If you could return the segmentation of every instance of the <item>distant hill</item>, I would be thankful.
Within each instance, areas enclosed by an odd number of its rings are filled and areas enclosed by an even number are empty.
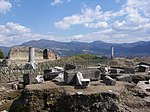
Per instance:
[[[42,40],[35,40],[26,42],[20,45],[21,46],[31,46],[44,49],[47,48],[53,50],[53,52],[54,52],[62,56],[70,56],[83,53],[84,54],[88,54],[103,55],[110,55],[111,53],[111,46],[114,46],[115,48],[115,55],[118,56],[150,56],[150,41],[144,42],[146,41],[141,41],[133,43],[125,43],[121,44],[113,43],[108,43],[100,41],[95,41],[90,43],[82,42],[73,41],[71,42],[61,42],[49,40],[40,39]],[[8,53],[8,52],[10,49],[11,48],[7,47],[0,46],[6,57]]]
[[[111,46],[114,46],[115,48],[115,54],[118,56],[145,56],[150,55],[150,41],[146,42],[145,41],[141,41],[133,43],[126,43],[120,44],[112,43],[108,43],[100,41],[95,41],[90,43],[80,42],[72,41],[74,42],[60,42],[49,40],[42,40],[44,39],[36,41],[31,41],[23,43],[22,46],[30,46],[42,48],[47,48],[51,49],[55,52],[59,54],[64,56],[68,56],[81,53],[90,53],[98,55],[110,55],[111,51]]]

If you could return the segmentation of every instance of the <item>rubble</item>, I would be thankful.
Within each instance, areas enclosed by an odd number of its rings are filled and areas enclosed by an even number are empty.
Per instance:
[[[138,64],[136,68],[137,70],[137,72],[147,72],[147,74],[150,69],[150,64],[146,63],[142,63],[142,62]]]
[[[57,72],[59,71],[55,72],[50,72],[46,74],[44,74],[44,75],[43,78],[44,76],[44,81],[52,80],[57,77],[60,73],[63,73],[61,72]]]
[[[150,85],[149,81],[139,81],[137,85],[137,87],[138,87],[144,91],[142,92],[146,92],[144,93],[150,96]]]
[[[103,80],[103,82],[107,85],[114,86],[116,83],[115,79],[113,79],[109,76],[105,76]]]
[[[60,82],[64,82],[64,73],[59,73],[58,76],[57,76],[53,79],[51,80],[53,81]]]
[[[67,63],[66,63],[64,68],[66,69],[64,70],[72,70],[77,68],[76,65],[71,64]]]
[[[79,71],[76,75],[76,85],[78,86],[87,87],[90,81],[90,79],[84,79],[82,73],[80,72]]]
[[[143,106],[145,110],[150,104],[150,75],[147,74],[149,69],[148,65],[144,65],[142,62],[138,67],[132,66],[120,66],[122,67],[116,65],[112,66],[106,65],[108,66],[93,66],[85,68],[79,68],[74,64],[67,64],[63,67],[57,66],[53,68],[45,69],[43,74],[32,73],[24,74],[23,79],[23,87],[18,83],[13,85],[13,88],[17,90],[19,88],[24,88],[21,98],[17,100],[23,103],[20,107],[16,107],[17,108],[16,112],[18,112],[22,109],[26,108],[29,111],[47,111],[58,112],[56,111],[66,112],[66,110],[69,112],[85,112],[112,111],[136,112],[140,107],[136,105]],[[132,63],[125,62],[123,62],[132,65]],[[118,64],[121,64],[121,62],[117,61]],[[116,61],[112,61],[111,65]],[[133,101],[130,101],[132,97],[133,97]],[[15,110],[14,108],[10,112]]]
[[[37,77],[35,79],[37,83],[40,83],[44,82],[43,76],[41,75],[37,75]]]
[[[68,84],[75,84],[75,75],[77,72],[81,72],[84,78],[89,78],[91,80],[100,80],[101,76],[101,74],[100,70],[93,68],[86,68],[84,69],[80,69],[72,70],[68,70],[64,72],[64,81]]]
[[[132,83],[132,79],[130,75],[128,74],[122,74],[121,76],[117,76],[117,80],[119,81],[123,81],[127,82]]]

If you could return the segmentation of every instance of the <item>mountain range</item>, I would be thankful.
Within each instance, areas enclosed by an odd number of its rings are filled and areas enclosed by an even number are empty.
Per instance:
[[[125,56],[123,57],[132,56],[149,56],[150,54],[150,41],[140,41],[133,43],[119,43],[121,44],[115,43],[108,43],[101,41],[95,41],[90,43],[82,42],[73,41],[71,42],[61,42],[50,40],[46,40],[43,39],[39,40],[34,40],[26,42],[18,46],[33,46],[33,47],[45,49],[46,48],[50,49],[56,53],[62,56],[70,56],[83,53],[86,54],[104,55],[105,55],[109,56],[111,53],[111,47],[114,46],[115,50],[115,55],[118,56]],[[6,57],[10,48],[8,47],[0,46],[5,55]]]

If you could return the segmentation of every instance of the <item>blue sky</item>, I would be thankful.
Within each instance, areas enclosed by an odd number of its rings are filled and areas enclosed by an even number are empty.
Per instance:
[[[6,46],[10,46],[20,44],[27,41],[32,40],[46,39],[67,42],[71,41],[75,41],[90,42],[100,40],[105,42],[118,43],[127,43],[139,41],[150,41],[150,0],[0,0],[0,45]]]

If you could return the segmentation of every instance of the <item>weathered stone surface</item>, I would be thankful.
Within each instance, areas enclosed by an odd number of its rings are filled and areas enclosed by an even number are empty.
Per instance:
[[[124,74],[122,75],[117,77],[117,80],[122,81],[128,82],[131,83],[132,81],[132,79],[130,75],[128,74]]]
[[[133,68],[124,68],[125,73],[128,74],[135,74],[135,69]]]
[[[50,72],[45,74],[44,73],[44,77],[43,75],[45,81],[51,80],[55,78],[61,73],[63,72]]]
[[[141,93],[137,93],[142,89],[138,88],[135,92],[135,85],[131,83],[121,82],[117,82],[115,86],[106,86],[102,85],[98,86],[93,86],[91,85],[87,88],[81,89],[77,88],[77,89],[72,86],[60,85],[61,86],[55,85],[59,83],[54,83],[50,81],[48,81],[41,84],[37,84],[27,85],[23,92],[21,97],[13,102],[13,104],[10,109],[9,112],[149,112],[150,107],[147,105],[149,105],[149,101],[145,101],[144,97],[146,96],[142,93],[145,96],[141,96]]]
[[[150,96],[150,85],[149,81],[139,81],[137,85],[137,87],[141,88],[144,93]]]
[[[68,70],[64,72],[64,82],[68,84],[75,84],[76,82],[76,78],[75,74],[78,72],[74,70]]]
[[[5,112],[8,112],[9,111],[9,107],[11,106],[13,100],[17,99],[17,97],[18,99],[21,94],[21,91],[19,90],[12,90],[7,88],[7,89],[3,87],[2,89],[0,86],[0,112],[4,112],[4,110],[7,110]]]
[[[64,68],[66,69],[64,70],[72,70],[77,68],[75,65],[66,63]]]
[[[104,92],[102,93],[98,93],[87,95],[67,95],[63,96],[58,99],[58,103],[56,103],[56,108],[53,108],[52,111],[55,112],[61,112],[59,111],[64,112],[105,112],[110,111],[112,112],[119,111],[119,107],[117,105],[119,98],[120,97],[116,94],[114,93]],[[108,97],[109,101],[107,99]]]
[[[135,74],[131,74],[132,79],[134,83],[138,83],[140,81],[148,81],[150,79],[150,75],[149,75],[145,73],[137,73]]]
[[[81,86],[81,87],[85,88],[89,85],[90,79],[84,79],[82,73],[80,72],[79,71],[76,75],[76,84],[77,86]]]
[[[29,74],[25,74],[24,73],[23,78],[24,85],[26,85],[30,84]]]
[[[146,101],[147,106],[150,106],[150,97],[146,97],[145,99],[144,97],[145,103]]]
[[[45,71],[44,69],[44,74],[46,74],[52,72],[52,69],[46,69]]]
[[[30,84],[35,83],[35,79],[37,75],[38,74],[24,74],[23,77],[24,86]]]
[[[110,69],[110,74],[112,75],[117,74],[117,76],[120,72],[120,69],[112,68],[114,69]]]
[[[56,86],[49,87],[49,89],[39,87],[38,89],[31,89],[31,88],[27,86],[25,90],[23,92],[21,97],[18,102],[19,104],[19,101],[23,103],[18,105],[16,101],[10,109],[10,112],[43,112],[41,111],[49,112],[47,111],[54,112],[108,112],[106,111],[115,112],[120,111],[120,107],[118,106],[120,98],[119,97],[120,94],[119,94],[115,92],[105,92],[89,94],[80,94],[82,95],[76,94],[66,94],[64,90],[60,88],[54,87]]]
[[[83,78],[87,78],[91,80],[99,80],[101,77],[100,71],[98,69],[92,68],[83,68],[85,69],[81,69],[71,70],[65,71],[64,76],[64,81],[68,84],[73,84],[74,83],[75,85],[76,78],[75,80],[75,75],[77,72],[81,72],[83,76]]]
[[[85,69],[81,69],[78,71],[82,73],[84,78],[89,78],[91,80],[100,80],[101,76],[101,72],[97,69],[91,68],[83,68]]]
[[[19,61],[22,61],[20,63],[23,62],[21,63],[25,62],[28,62],[29,58],[29,48],[31,47],[21,46],[13,46],[10,51],[8,55],[8,59],[9,59],[13,62],[19,63]],[[36,63],[38,61],[43,61],[44,60],[44,56],[43,49],[35,48],[34,47],[35,51],[35,59]],[[47,59],[51,60],[55,60],[61,58],[59,56],[52,52],[53,51],[48,50],[47,54],[48,52],[48,58]]]
[[[109,76],[105,76],[103,80],[103,82],[107,85],[109,85],[114,86],[116,83],[115,79],[114,79]]]
[[[21,46],[15,46],[13,47],[12,47],[8,55],[8,59],[15,60],[24,60],[28,61],[29,59],[29,48],[31,47]],[[36,48],[35,51],[35,59],[38,60],[43,59],[43,50],[41,49]]]
[[[48,49],[44,49],[43,52],[43,58],[46,59],[60,59],[60,57],[50,50]]]
[[[59,82],[64,82],[64,73],[59,73],[58,76],[57,76],[53,79],[52,80],[52,81]]]

